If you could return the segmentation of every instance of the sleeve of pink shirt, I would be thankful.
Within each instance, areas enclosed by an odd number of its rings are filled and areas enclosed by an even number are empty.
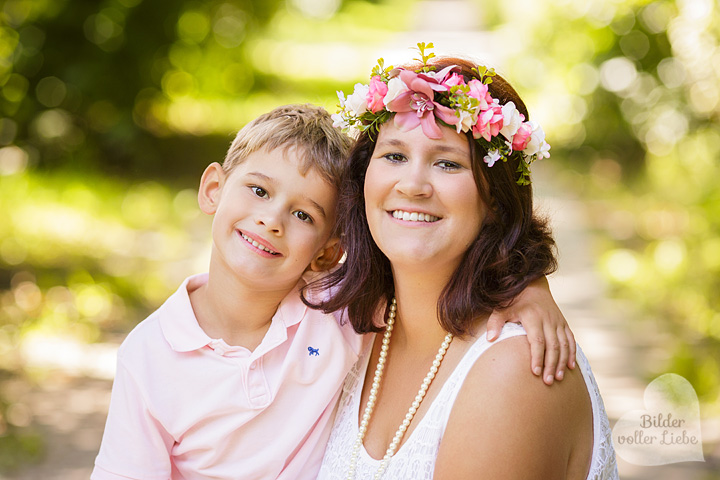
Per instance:
[[[100,450],[95,462],[95,467],[91,475],[91,480],[125,480],[129,479],[146,480],[167,480],[171,478],[171,467],[170,456],[174,440],[153,415],[142,392],[119,356],[116,376],[113,385],[110,407]]]

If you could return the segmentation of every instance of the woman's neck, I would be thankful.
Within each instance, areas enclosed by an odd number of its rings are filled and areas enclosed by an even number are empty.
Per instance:
[[[394,271],[395,290],[398,312],[394,337],[394,341],[398,343],[403,342],[414,348],[423,348],[427,346],[437,349],[437,346],[447,332],[440,325],[437,313],[438,300],[450,277],[440,275],[429,275],[427,271],[411,273]]]

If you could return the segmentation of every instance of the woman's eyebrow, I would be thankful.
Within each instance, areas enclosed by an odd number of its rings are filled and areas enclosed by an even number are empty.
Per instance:
[[[468,156],[470,154],[468,150],[463,148],[449,145],[444,145],[440,144],[432,146],[432,150],[440,152],[450,152],[455,153],[459,155],[463,155]]]
[[[436,152],[447,153],[456,153],[454,154],[469,156],[470,153],[467,149],[452,145],[440,144],[435,144],[431,146],[431,150]],[[377,142],[376,146],[382,146],[403,147],[407,146],[407,143],[399,139],[395,138],[389,138]]]
[[[376,143],[376,146],[385,146],[386,144],[390,146],[401,147],[405,146],[406,144],[407,143],[399,139],[393,138],[389,138],[391,139],[385,139],[381,140]]]

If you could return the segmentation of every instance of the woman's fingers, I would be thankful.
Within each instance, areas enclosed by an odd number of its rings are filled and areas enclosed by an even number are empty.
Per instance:
[[[576,344],[575,338],[567,322],[564,327],[565,332],[568,340],[569,346],[569,356],[567,364],[570,369],[574,369],[576,364],[577,345]]]
[[[561,358],[561,342],[558,336],[558,329],[547,326],[544,330],[545,342],[544,371],[543,374],[543,381],[548,385],[552,385],[556,377],[559,359]],[[562,374],[558,380],[562,379],[563,375]]]

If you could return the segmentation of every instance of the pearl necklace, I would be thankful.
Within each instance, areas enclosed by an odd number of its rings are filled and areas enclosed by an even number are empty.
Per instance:
[[[389,347],[389,341],[393,330],[397,307],[394,296],[391,303],[380,353],[369,396],[358,431],[358,435],[352,451],[350,466],[346,480],[354,480],[359,453],[376,402]],[[374,476],[374,480],[379,480],[383,475],[390,459],[395,453],[404,435],[407,430],[439,368],[453,338],[452,332],[447,334],[439,349],[434,361],[402,423],[397,430],[382,460],[379,468]]]

